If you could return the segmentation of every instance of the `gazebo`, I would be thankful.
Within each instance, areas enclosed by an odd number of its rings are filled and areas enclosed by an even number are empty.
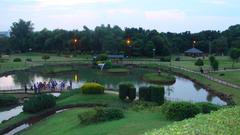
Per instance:
[[[202,56],[203,54],[203,52],[202,51],[198,49],[193,47],[194,48],[188,49],[189,50],[185,51],[185,55],[188,56],[194,56],[194,57],[198,56]]]

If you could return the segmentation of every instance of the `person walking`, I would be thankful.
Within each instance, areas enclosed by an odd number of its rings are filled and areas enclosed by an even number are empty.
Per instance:
[[[27,86],[26,82],[24,86],[25,94],[27,93]]]

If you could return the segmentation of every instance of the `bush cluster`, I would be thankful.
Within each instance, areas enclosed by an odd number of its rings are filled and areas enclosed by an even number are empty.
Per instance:
[[[194,117],[196,115],[200,113],[207,114],[205,113],[210,113],[211,111],[215,111],[221,108],[220,107],[220,106],[209,103],[200,103],[182,102],[168,102],[170,103],[166,103],[162,106],[162,110],[164,114],[165,114],[168,119],[173,120],[182,120],[188,118]]]
[[[202,114],[203,112],[203,114],[210,113],[212,111],[216,111],[220,109],[221,107],[221,106],[213,104],[206,102],[199,102],[201,103],[196,103],[196,104],[200,109]]]
[[[81,88],[82,93],[85,94],[103,94],[104,92],[104,86],[103,86],[100,84],[92,82],[88,83],[85,83]]]
[[[24,61],[31,62],[32,62],[32,59],[30,58],[28,58]]]
[[[21,62],[22,61],[21,58],[15,58],[14,57],[13,62]]]
[[[164,56],[166,57],[162,57],[161,56],[160,61],[165,62],[170,62],[171,61],[171,57],[169,56]]]
[[[164,102],[164,96],[165,94],[164,87],[156,86],[152,86],[148,87],[140,87],[139,90],[139,98],[140,100],[149,101],[156,102],[160,104],[163,104]]]
[[[121,83],[119,86],[119,98],[122,100],[124,100],[128,98],[131,102],[132,101],[136,98],[136,89],[133,84],[129,83]]]
[[[89,124],[94,123],[107,121],[116,120],[120,119],[124,117],[124,114],[122,110],[114,108],[95,108],[95,109],[87,111],[83,113],[82,113],[79,115],[78,116],[82,124]]]
[[[9,95],[0,95],[0,107],[6,107],[7,106],[14,105],[18,104],[18,99],[16,97]]]
[[[56,104],[56,100],[54,96],[53,95],[41,94],[42,95],[37,95],[32,97],[27,101],[24,102],[23,111],[25,112],[32,113],[36,113],[44,110],[50,108],[54,107]]]

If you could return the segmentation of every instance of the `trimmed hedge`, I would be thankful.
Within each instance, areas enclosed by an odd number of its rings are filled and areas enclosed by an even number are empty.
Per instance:
[[[90,110],[82,113],[78,115],[79,118],[82,124],[90,124],[94,123],[107,121],[116,120],[120,119],[124,117],[124,114],[122,110],[114,108],[96,108],[91,110]]]
[[[92,83],[85,83],[81,88],[83,94],[103,94],[104,92],[104,86],[101,85],[101,84],[90,82]]]
[[[16,97],[9,95],[0,95],[0,107],[4,107],[18,104],[18,99]]]
[[[164,96],[165,94],[164,87],[150,86],[149,89],[150,89],[151,97],[151,101],[156,102],[160,104],[163,104],[164,102]]]
[[[128,98],[129,100],[133,101],[136,97],[136,89],[133,84],[129,83],[121,83],[119,86],[119,98],[122,100],[124,100]]]
[[[56,104],[56,100],[54,96],[53,95],[41,94],[42,95],[37,95],[32,97],[27,101],[24,102],[23,111],[25,112],[32,113],[36,113],[44,110],[50,108],[54,107]]]
[[[140,87],[139,90],[139,100],[147,101],[151,101],[151,96],[150,92],[149,87],[147,87],[143,86],[145,87]]]
[[[139,98],[140,100],[149,101],[156,102],[160,104],[163,104],[164,102],[164,96],[165,94],[164,87],[156,86],[152,86],[148,87],[140,87],[139,90]]]
[[[167,103],[162,106],[162,110],[166,117],[171,120],[178,120],[176,121],[182,120],[184,119],[193,117],[201,112],[200,106],[199,108],[196,104],[195,104],[188,102],[169,102],[171,103]]]
[[[14,57],[13,62],[21,62],[22,61],[21,58],[15,58]]]

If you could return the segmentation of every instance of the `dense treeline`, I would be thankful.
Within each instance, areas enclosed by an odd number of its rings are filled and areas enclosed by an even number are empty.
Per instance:
[[[165,56],[171,54],[177,54],[182,53],[193,46],[207,53],[223,54],[227,54],[231,48],[240,48],[240,25],[235,25],[230,27],[224,32],[207,30],[197,33],[191,33],[188,31],[181,33],[173,33],[169,32],[165,33],[160,33],[155,30],[145,30],[141,28],[125,28],[124,30],[117,26],[104,25],[98,26],[93,30],[90,29],[86,26],[84,26],[82,31],[76,30],[69,31],[61,29],[52,30],[44,29],[40,31],[34,32],[33,24],[29,21],[25,21],[20,19],[19,22],[14,22],[11,27],[10,38],[0,38],[0,51],[15,52],[26,52],[31,50],[35,52],[47,52],[68,53],[72,52],[85,53],[97,53],[104,52],[114,54],[125,54],[133,56],[153,56],[153,52],[157,56]],[[193,45],[193,41],[197,42]]]

